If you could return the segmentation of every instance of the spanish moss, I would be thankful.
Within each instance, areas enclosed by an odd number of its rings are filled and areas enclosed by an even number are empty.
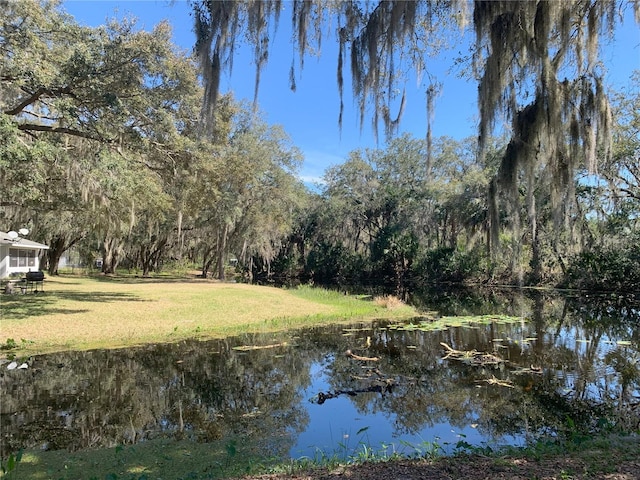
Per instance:
[[[349,65],[352,93],[361,129],[368,114],[376,137],[381,123],[388,138],[397,133],[406,103],[412,101],[405,85],[408,77],[426,78],[427,145],[431,146],[431,126],[438,83],[431,75],[429,61],[452,36],[453,27],[466,28],[469,11],[475,34],[472,67],[478,81],[478,139],[480,160],[484,159],[487,143],[496,135],[507,135],[509,141],[490,192],[489,205],[499,206],[497,195],[506,194],[515,238],[519,238],[519,205],[524,201],[530,216],[535,214],[535,194],[529,191],[520,199],[520,189],[529,190],[537,184],[530,175],[548,178],[556,226],[570,225],[570,213],[574,198],[573,174],[578,167],[596,173],[598,162],[611,155],[612,114],[603,80],[605,71],[599,59],[601,39],[612,36],[616,25],[621,22],[621,9],[634,6],[636,20],[640,20],[640,0],[530,0],[377,1],[295,0],[291,8],[293,55],[289,79],[291,88],[295,90],[296,64],[302,70],[306,54],[320,54],[323,36],[333,33],[338,44],[336,80],[339,94],[338,127],[344,120],[345,65]],[[275,0],[192,0],[198,41],[196,47],[207,88],[202,120],[210,127],[218,95],[220,72],[225,69],[231,71],[235,40],[242,31],[252,44],[256,71],[255,100],[258,95],[260,72],[265,64],[283,3]],[[492,251],[497,251],[499,228],[492,223],[490,229]],[[501,219],[497,212],[488,212],[491,223]],[[533,233],[528,237],[536,239],[535,224]]]
[[[334,33],[338,43],[337,82],[339,93],[338,126],[342,125],[344,109],[344,65],[349,63],[353,96],[357,107],[361,128],[371,105],[373,129],[377,136],[378,125],[382,123],[387,137],[393,136],[399,126],[407,99],[405,84],[409,72],[413,71],[419,79],[429,69],[425,58],[434,55],[447,35],[446,29],[438,31],[438,26],[449,25],[452,21],[448,16],[448,5],[457,5],[465,2],[387,1],[372,4],[357,1],[309,0],[295,0],[291,5],[293,57],[289,73],[289,85],[292,90],[296,90],[296,68],[303,68],[306,54],[321,54],[322,39],[327,35]],[[283,5],[279,0],[240,0],[206,1],[192,0],[197,38],[196,49],[206,88],[201,121],[211,131],[220,85],[220,76],[223,71],[231,72],[236,39],[244,33],[253,47],[253,55],[256,68],[255,98],[257,102],[261,71],[268,60],[268,54]],[[336,25],[331,29],[331,18],[336,18]]]

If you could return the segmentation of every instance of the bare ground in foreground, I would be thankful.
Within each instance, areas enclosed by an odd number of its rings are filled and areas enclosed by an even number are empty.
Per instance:
[[[434,461],[407,459],[342,466],[334,469],[317,469],[289,474],[275,474],[245,477],[245,480],[414,480],[422,479],[435,480],[467,479],[472,480],[499,479],[522,480],[526,479],[549,480],[587,479],[614,480],[640,480],[640,448],[634,454],[632,450],[620,455],[616,452],[581,452],[574,454],[545,456],[539,459],[520,457],[486,457],[475,455],[442,458]],[[634,441],[635,445],[640,447],[640,441]]]
[[[458,458],[454,461],[442,461],[432,462],[413,460],[403,460],[381,463],[371,463],[342,467],[330,471],[323,469],[297,473],[292,475],[278,474],[265,475],[254,477],[246,477],[247,480],[341,480],[349,479],[366,480],[416,480],[420,479],[439,480],[464,479],[472,480],[499,479],[521,480],[528,479],[551,480],[577,479],[640,480],[640,461],[627,461],[610,466],[606,471],[594,472],[589,469],[585,462],[571,459],[546,459],[538,461],[525,459],[513,459],[503,460],[475,458]]]

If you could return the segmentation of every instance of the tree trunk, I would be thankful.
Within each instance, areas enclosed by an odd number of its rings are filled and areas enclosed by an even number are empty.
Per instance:
[[[542,279],[542,262],[540,252],[540,245],[537,224],[537,216],[536,201],[534,191],[534,175],[533,171],[528,171],[528,178],[527,200],[528,206],[528,217],[531,234],[531,238],[532,256],[530,265],[532,269],[531,279],[530,283],[536,285],[540,283]]]
[[[153,237],[149,244],[144,244],[140,250],[140,259],[143,271],[142,275],[144,277],[148,276],[151,270],[158,270],[159,261],[167,241],[166,237],[161,240],[154,240]]]
[[[202,270],[201,274],[202,278],[207,278],[208,273],[212,263],[215,258],[213,254],[214,250],[213,248],[210,248],[204,251],[203,257]]]
[[[225,225],[222,235],[221,240],[218,246],[218,260],[217,258],[218,276],[217,274],[219,280],[224,281],[225,279],[225,260],[227,244],[228,231],[228,227],[229,226]]]
[[[495,178],[490,182],[488,194],[488,236],[488,241],[487,241],[490,258],[494,261],[497,261],[500,249],[499,238],[500,228],[497,181]]]
[[[450,248],[454,249],[457,247],[458,237],[458,230],[457,226],[456,217],[452,214],[451,221],[451,229],[450,244]]]
[[[68,241],[66,237],[62,235],[59,235],[52,238],[49,242],[49,248],[46,252],[47,266],[47,273],[52,276],[58,275],[59,262],[63,254],[84,237],[82,235],[74,238]]]
[[[119,249],[119,244],[118,239],[106,236],[103,242],[103,256],[102,273],[107,274],[114,274],[116,270],[119,261],[118,257]]]
[[[143,245],[140,250],[140,258],[142,269],[142,276],[145,277],[149,275],[151,267],[152,255],[150,252],[150,247],[146,245]]]
[[[47,271],[50,276],[58,275],[59,262],[65,250],[64,245],[64,241],[58,237],[54,241],[49,244],[49,249],[46,254],[48,267]]]
[[[247,276],[248,283],[252,284],[253,283],[254,275],[253,271],[254,269],[254,265],[253,256],[251,256],[249,260],[249,265],[248,269]]]

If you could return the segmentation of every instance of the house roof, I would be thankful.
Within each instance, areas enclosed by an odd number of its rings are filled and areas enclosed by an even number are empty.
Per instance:
[[[20,237],[13,239],[5,232],[0,231],[0,245],[9,245],[18,248],[43,249],[49,249],[49,246]]]

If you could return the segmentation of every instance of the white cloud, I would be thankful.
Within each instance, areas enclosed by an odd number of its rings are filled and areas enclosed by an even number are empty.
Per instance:
[[[304,161],[300,172],[299,177],[303,179],[307,178],[321,180],[329,167],[343,163],[347,157],[335,154],[316,150],[303,150],[304,157]]]
[[[299,175],[298,178],[303,182],[308,185],[316,185],[321,186],[326,185],[326,182],[323,177],[313,176],[303,175]]]

